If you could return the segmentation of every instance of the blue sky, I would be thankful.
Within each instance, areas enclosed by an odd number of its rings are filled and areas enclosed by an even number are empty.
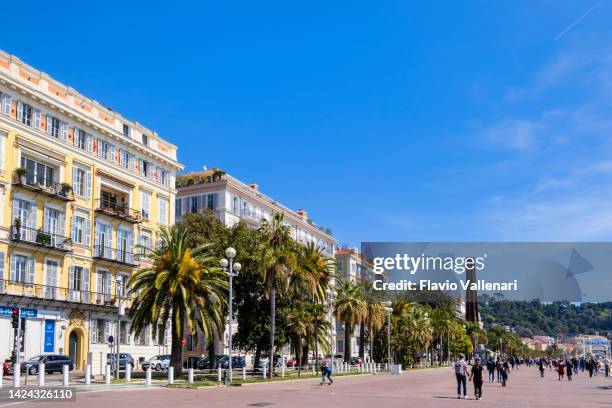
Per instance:
[[[361,241],[596,241],[612,239],[612,31],[612,2],[604,1],[456,1],[288,2],[200,2],[162,3],[127,1],[100,4],[56,1],[35,6],[12,1],[2,6],[1,48],[178,144],[180,161],[190,170],[218,166],[246,182],[257,181],[262,191],[296,209],[304,207],[318,224],[331,227],[340,242],[356,245]]]

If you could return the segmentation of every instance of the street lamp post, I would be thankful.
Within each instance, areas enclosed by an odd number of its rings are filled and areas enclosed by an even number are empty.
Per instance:
[[[237,276],[241,268],[241,264],[237,262],[233,264],[233,260],[236,255],[236,251],[233,247],[228,247],[225,252],[226,258],[221,259],[220,264],[224,272],[228,274],[229,278],[229,296],[228,319],[228,352],[229,356],[228,361],[228,381],[232,383],[232,352],[233,306],[233,277]]]
[[[330,363],[333,370],[334,360],[334,349],[335,343],[334,338],[335,326],[333,323],[333,301],[337,293],[334,289],[326,288],[326,292],[328,299],[328,305],[329,309],[328,310],[330,326]]]
[[[120,327],[121,319],[121,299],[123,295],[119,290],[122,284],[122,275],[117,275],[115,282],[116,286],[115,290],[117,297],[117,304],[118,308],[117,315],[117,326],[116,331],[115,346],[116,350],[115,361],[115,377],[118,381],[119,377],[120,363],[120,335],[121,325]],[[127,360],[126,362],[126,371],[127,369]]]
[[[391,356],[391,314],[393,310],[391,307],[388,306],[384,308],[387,313],[387,362],[389,365],[392,363]]]

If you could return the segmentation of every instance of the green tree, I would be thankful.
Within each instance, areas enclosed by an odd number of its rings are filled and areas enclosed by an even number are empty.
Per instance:
[[[192,249],[187,246],[188,229],[178,226],[168,229],[162,229],[159,248],[151,253],[152,266],[141,269],[132,275],[129,282],[129,295],[135,299],[128,313],[132,321],[131,331],[138,334],[151,324],[154,338],[159,330],[165,331],[167,323],[171,321],[171,363],[179,376],[182,370],[182,346],[181,339],[184,334],[185,322],[190,333],[194,334],[198,326],[208,340],[214,327],[221,332],[224,323],[223,312],[227,295],[227,281],[221,270],[217,266],[217,258],[210,255],[210,243]]]

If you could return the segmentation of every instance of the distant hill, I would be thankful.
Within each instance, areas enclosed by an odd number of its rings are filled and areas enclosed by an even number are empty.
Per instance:
[[[479,298],[480,310],[480,316],[486,328],[496,325],[511,326],[520,336],[529,337],[536,335],[546,335],[560,338],[577,334],[594,334],[598,331],[602,336],[612,332],[612,302],[600,303],[590,303],[574,304],[566,302],[542,303],[538,301],[519,301],[501,300],[484,295]]]

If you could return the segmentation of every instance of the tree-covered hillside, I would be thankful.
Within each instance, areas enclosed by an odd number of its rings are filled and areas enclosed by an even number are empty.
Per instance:
[[[593,334],[598,331],[602,336],[612,331],[612,302],[600,303],[583,303],[578,305],[567,302],[542,303],[538,301],[517,301],[501,300],[486,296],[482,296],[479,300],[480,306],[480,314],[486,328],[496,325],[511,326],[520,336],[529,337],[536,335],[547,335],[561,338],[565,336],[579,334]]]

